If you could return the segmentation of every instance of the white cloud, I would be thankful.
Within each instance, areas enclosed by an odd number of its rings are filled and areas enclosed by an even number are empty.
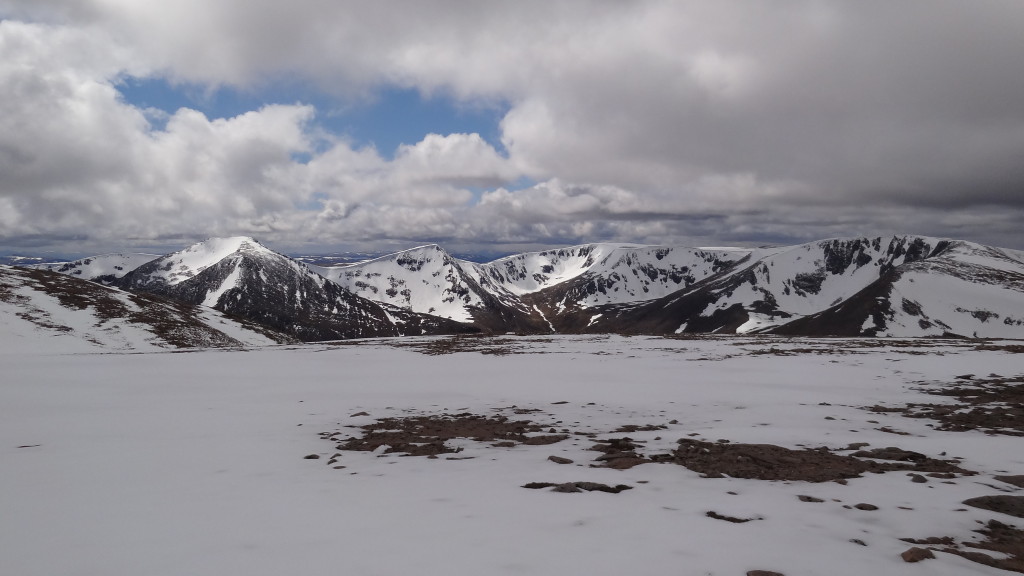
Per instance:
[[[1001,216],[1024,213],[1024,108],[1024,4],[1012,1],[960,2],[937,0],[886,3],[799,1],[786,4],[741,1],[464,3],[437,0],[401,4],[304,0],[290,2],[87,0],[0,0],[0,116],[0,238],[96,234],[147,238],[259,231],[281,242],[351,242],[363,238],[547,241],[612,238],[659,242],[682,238],[768,239],[819,234],[871,233],[893,226],[939,234],[935,222],[960,235],[1020,246],[1019,234]],[[317,128],[317,109],[292,102],[266,106],[234,118],[211,120],[192,110],[169,111],[164,130],[149,124],[161,111],[135,109],[119,98],[116,83],[128,76],[161,77],[210,89],[228,85],[254,91],[281,80],[312,84],[345,102],[383,86],[411,88],[464,101],[505,102],[510,110],[500,123],[502,153],[475,134],[430,134],[400,147],[393,161]],[[540,183],[517,190],[511,184],[525,177]]]

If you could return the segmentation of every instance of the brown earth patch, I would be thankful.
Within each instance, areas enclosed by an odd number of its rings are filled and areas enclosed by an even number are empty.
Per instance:
[[[937,550],[947,553],[957,555],[974,562],[999,569],[1020,573],[1024,573],[1024,530],[991,519],[985,527],[975,531],[986,538],[980,541],[967,541],[959,544],[951,537],[933,537],[921,539],[902,539],[915,544],[928,545],[930,550]],[[997,558],[980,551],[983,550],[993,552],[1006,556]]]
[[[992,495],[973,498],[964,501],[963,504],[978,508],[1001,513],[1021,518],[1024,518],[1024,496],[1000,495]]]
[[[603,467],[621,470],[628,469],[641,464],[670,461],[670,455],[658,455],[647,457],[637,451],[642,447],[642,442],[634,440],[628,437],[614,438],[602,440],[589,449],[603,453],[595,459],[599,464],[591,466],[598,467]]]
[[[955,462],[932,459],[922,455],[917,460],[878,462],[873,459],[863,459],[854,455],[838,455],[824,448],[794,450],[769,444],[748,444],[714,443],[682,438],[677,449],[671,453],[671,461],[712,478],[731,477],[766,480],[792,480],[814,482],[836,481],[859,477],[866,472],[880,473],[896,470],[974,474],[956,466]],[[890,448],[901,454],[917,454]]]
[[[1002,482],[1010,484],[1019,487],[1024,488],[1024,475],[1011,475],[1007,476],[994,476],[993,478]]]
[[[655,424],[641,425],[627,424],[620,427],[613,431],[613,433],[629,433],[664,430],[669,428],[665,425],[653,425]]]
[[[373,423],[357,427],[363,431],[362,437],[353,437],[342,440],[337,446],[337,450],[360,451],[373,451],[385,446],[384,453],[400,453],[412,456],[431,456],[458,452],[462,449],[449,446],[446,441],[458,438],[471,439],[478,442],[490,442],[499,441],[502,446],[513,446],[517,444],[536,445],[553,444],[569,437],[564,434],[537,434],[544,431],[545,427],[526,420],[511,420],[503,415],[483,416],[467,413],[448,414],[379,419]],[[340,433],[321,433],[322,438],[337,441]]]
[[[426,355],[445,355],[466,352],[475,352],[486,355],[537,354],[546,352],[534,349],[522,344],[537,343],[551,343],[553,339],[532,339],[525,342],[521,339],[516,339],[497,337],[481,334],[460,334],[454,336],[423,341],[402,342],[401,340],[390,344],[397,348],[409,348]]]
[[[949,385],[932,385],[919,389],[931,395],[953,397],[957,402],[946,404],[911,403],[903,407],[872,406],[867,409],[873,412],[899,413],[910,418],[924,418],[939,421],[938,430],[949,431],[981,430],[989,434],[1024,436],[1024,376],[1010,377],[992,377],[985,379],[976,379],[972,374],[958,377],[960,382]]]

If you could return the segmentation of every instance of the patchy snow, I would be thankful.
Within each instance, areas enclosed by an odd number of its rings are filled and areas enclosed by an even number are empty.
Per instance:
[[[429,314],[462,322],[472,322],[471,308],[482,305],[480,293],[467,283],[468,276],[463,267],[472,265],[453,258],[436,245],[427,245],[363,262],[335,267],[310,267],[325,278],[342,286],[361,297],[420,313]]]
[[[238,286],[239,279],[241,278],[241,263],[237,262],[233,270],[218,287],[208,292],[204,300],[203,305],[211,308],[215,306],[223,294],[229,290]]]
[[[538,306],[534,305],[533,309],[538,313],[543,320],[547,323],[549,327],[551,332],[556,332],[556,331],[553,325],[544,314],[542,310]],[[592,324],[593,320],[592,318],[591,322]]]
[[[1000,282],[987,282],[982,278],[967,279],[956,276],[930,273],[924,265],[913,272],[905,273],[893,286],[893,318],[883,333],[890,336],[940,336],[948,332],[967,336],[1019,338],[1024,330],[1024,309],[1020,305],[1024,285],[1014,288],[1007,285],[1003,276],[999,274]]]
[[[83,281],[75,291],[46,290],[20,270],[0,266],[0,348],[4,354],[62,353],[163,350],[177,347],[173,342],[195,346],[260,346],[276,343],[260,329],[243,324],[217,311],[200,307],[180,306],[150,300],[111,288]]]
[[[633,246],[622,244],[603,244],[599,243],[576,246],[554,250],[519,254],[499,259],[486,264],[478,265],[480,272],[513,294],[519,295],[531,293],[575,278],[587,272],[597,263],[616,250]]]
[[[736,328],[736,334],[746,334],[759,331],[767,328],[781,324],[783,321],[776,317],[751,312],[747,321]]]
[[[160,257],[159,255],[139,253],[113,253],[99,255],[68,262],[61,262],[37,264],[25,266],[31,268],[49,270],[78,277],[83,279],[90,280],[105,276],[119,278],[141,265]]]
[[[151,277],[155,279],[161,279],[169,285],[175,285],[194,276],[231,255],[242,250],[246,250],[261,253],[273,253],[250,237],[241,237],[212,238],[161,258],[161,264],[160,268],[152,272]]]
[[[899,554],[912,545],[899,539],[945,536],[972,541],[980,524],[993,519],[1020,527],[1020,519],[961,505],[966,498],[1017,490],[991,476],[1024,473],[1020,438],[934,430],[930,421],[862,410],[859,406],[935,401],[917,389],[921,382],[950,382],[961,373],[1020,375],[1020,355],[953,341],[918,342],[748,338],[683,339],[545,336],[478,341],[519,352],[505,355],[469,352],[440,356],[420,355],[406,344],[431,345],[437,338],[178,354],[93,354],[11,353],[2,345],[0,444],[0,529],[5,573],[32,576],[60,574],[162,575],[397,574],[701,574],[730,575],[765,569],[786,574],[992,576],[1007,573],[945,553],[919,564],[904,563]],[[609,438],[622,425],[664,425],[665,430],[629,432],[648,454],[672,450],[680,438],[838,448],[856,441],[957,458],[979,476],[915,483],[904,473],[867,474],[843,484],[705,477],[675,464],[645,464],[626,470],[595,468],[594,440],[576,434],[558,444],[500,448],[466,439],[451,442],[463,449],[454,460],[344,451],[335,467],[326,463],[336,449],[318,434],[339,429],[349,436],[377,418],[462,412],[500,414]],[[571,481],[630,485],[626,492],[566,494],[520,488],[526,483]],[[740,525],[707,517],[708,512],[754,520]],[[562,466],[547,460],[552,454],[576,463]],[[860,502],[877,505],[873,512],[851,508]],[[798,494],[820,498],[820,503],[800,502]],[[517,415],[513,408],[540,412]]]

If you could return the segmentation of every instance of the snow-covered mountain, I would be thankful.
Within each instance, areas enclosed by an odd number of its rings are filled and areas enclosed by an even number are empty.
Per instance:
[[[305,265],[273,251],[248,236],[211,239],[149,262],[133,270],[117,281],[117,285],[127,290],[154,293],[195,304],[199,304],[262,324],[305,341],[446,332],[466,330],[441,319],[420,316],[401,309],[388,309],[377,303],[358,296],[311,270]]]
[[[58,262],[34,264],[26,267],[53,271],[105,284],[109,284],[140,266],[159,257],[160,255],[140,253],[111,253],[65,262]]]
[[[432,315],[464,323],[473,323],[483,328],[501,331],[511,330],[534,331],[541,327],[536,317],[514,293],[481,271],[487,266],[455,259],[437,245],[427,245],[352,265],[313,269],[328,279],[365,298],[418,313]]]
[[[479,319],[488,294],[505,309],[518,314],[519,324],[507,329],[556,332],[729,333],[767,332],[828,335],[1024,337],[1024,280],[1024,258],[1021,253],[959,241],[914,236],[825,240],[791,247],[748,249],[593,244],[511,256],[481,264],[454,259],[437,246],[426,246],[353,265],[323,269],[323,274],[368,298],[466,322]]]
[[[47,350],[57,352],[73,352],[105,350],[147,350],[165,348],[232,347],[294,342],[292,338],[251,322],[240,321],[208,308],[189,305],[151,295],[128,293],[53,271],[0,266],[0,324],[5,352]]]
[[[595,307],[593,311],[604,314],[593,323],[592,330],[612,330],[665,332],[772,333],[826,335],[1024,337],[1024,330],[1018,321],[1024,302],[1024,264],[1019,253],[965,242],[932,238],[895,236],[890,238],[869,238],[827,240],[781,249],[760,258],[750,260],[678,292],[639,306]]]
[[[235,314],[305,340],[394,335],[484,332],[762,333],[863,336],[944,336],[1024,338],[1024,253],[961,241],[914,236],[822,240],[796,246],[750,249],[592,244],[504,257],[485,264],[456,259],[438,245],[428,245],[357,263],[331,267],[309,266],[277,253],[246,237],[212,239],[145,263],[113,282],[127,290],[151,292]],[[60,271],[85,277],[111,268],[99,257]]]

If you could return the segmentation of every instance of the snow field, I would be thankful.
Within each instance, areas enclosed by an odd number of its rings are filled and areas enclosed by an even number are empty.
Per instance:
[[[965,498],[996,493],[993,473],[1024,474],[1020,438],[934,431],[927,420],[867,412],[861,406],[943,401],[910,389],[920,381],[948,381],[962,373],[1020,375],[1019,356],[947,341],[910,349],[844,347],[842,341],[741,338],[692,340],[605,336],[503,339],[511,349],[529,354],[425,356],[387,340],[228,351],[132,354],[0,354],[5,373],[0,390],[0,542],[5,543],[0,572],[27,576],[61,574],[133,575],[314,574],[742,574],[754,568],[796,574],[1004,574],[946,553],[920,564],[904,564],[898,554],[911,546],[897,538],[943,536],[965,539],[988,518],[1020,526],[1019,519],[960,505]],[[608,438],[626,436],[645,441],[644,454],[666,453],[681,438],[838,448],[855,441],[964,458],[962,466],[980,475],[916,485],[902,471],[851,479],[848,484],[709,479],[675,464],[646,464],[623,471],[593,468],[593,440],[577,434],[555,445],[496,448],[469,440],[452,441],[464,451],[434,459],[344,451],[335,470],[325,462],[337,450],[318,433],[340,430],[346,436],[378,418],[462,412],[522,419]],[[623,493],[562,494],[519,487],[529,482],[583,481],[633,486]],[[664,424],[667,430],[613,434],[624,424]],[[790,356],[751,353],[771,348],[821,351]],[[753,520],[739,525],[706,517],[707,511]],[[843,508],[863,501],[880,506],[877,512]],[[560,465],[545,460],[550,454],[568,457],[576,464]],[[824,499],[822,503],[799,502],[801,493]],[[904,436],[880,432],[882,425],[911,434]],[[543,411],[515,416],[512,406]]]

